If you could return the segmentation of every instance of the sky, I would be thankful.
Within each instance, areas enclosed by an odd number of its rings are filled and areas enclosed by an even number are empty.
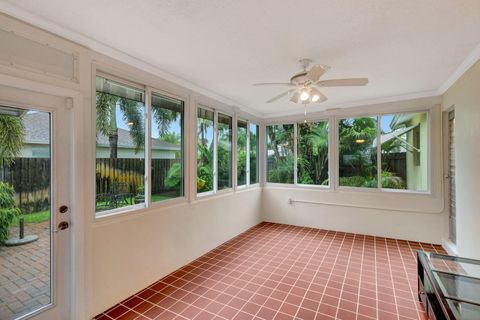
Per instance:
[[[126,121],[124,121],[123,116],[118,105],[116,107],[116,112],[117,124],[118,128],[121,128],[128,131],[130,130],[128,125]],[[181,134],[180,119],[179,117],[176,121],[171,123],[169,128],[169,132],[174,132],[178,134],[179,135]],[[159,134],[157,126],[153,123],[152,132],[152,137],[154,138],[158,138]]]
[[[390,126],[390,124],[394,116],[392,115],[382,115],[381,118],[381,128],[382,132],[387,133],[392,132],[392,130]]]

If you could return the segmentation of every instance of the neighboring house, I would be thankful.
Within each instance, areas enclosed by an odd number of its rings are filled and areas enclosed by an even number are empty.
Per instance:
[[[404,128],[405,132],[404,131],[405,142],[403,146],[406,151],[406,156],[407,188],[413,190],[424,191],[428,191],[428,113],[425,112],[421,113],[396,114],[393,118],[390,127],[397,130]]]
[[[394,115],[389,126],[394,131],[387,133],[381,135],[381,143],[383,145],[390,141],[396,141],[398,145],[395,151],[399,153],[405,153],[406,165],[405,171],[406,175],[406,187],[411,190],[424,191],[428,191],[428,114],[425,112],[421,113],[416,113],[398,114]],[[376,147],[376,142],[374,141],[373,146]]]
[[[49,157],[49,145],[50,135],[49,114],[44,112],[29,112],[24,114],[22,118],[25,126],[25,138],[21,156],[28,158],[45,158]],[[118,158],[143,158],[145,154],[141,151],[135,153],[135,145],[128,131],[124,129],[118,128]],[[152,139],[152,157],[158,159],[176,159],[180,151],[180,146],[157,139]],[[97,139],[96,158],[110,158],[110,149],[108,137],[103,135],[98,135]]]

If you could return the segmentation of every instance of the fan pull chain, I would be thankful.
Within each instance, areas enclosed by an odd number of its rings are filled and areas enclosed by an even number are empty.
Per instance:
[[[305,102],[304,107],[304,123],[307,123],[307,119],[306,115],[307,117],[307,112],[306,107],[307,109],[307,105]]]

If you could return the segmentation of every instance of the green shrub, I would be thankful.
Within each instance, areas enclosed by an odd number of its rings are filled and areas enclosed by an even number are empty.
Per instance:
[[[172,189],[179,190],[181,182],[182,176],[182,168],[180,163],[174,163],[169,169],[166,176],[165,183],[165,187]]]
[[[14,218],[20,214],[20,210],[16,207],[15,202],[14,194],[15,194],[14,188],[8,184],[0,181],[0,242],[7,240],[8,236],[8,230],[11,223],[13,222]]]

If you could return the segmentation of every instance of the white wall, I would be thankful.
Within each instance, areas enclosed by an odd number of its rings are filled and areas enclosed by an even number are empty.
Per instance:
[[[443,109],[446,110],[454,106],[455,110],[455,126],[456,148],[455,152],[456,170],[457,240],[457,248],[458,255],[473,258],[480,259],[480,140],[480,61],[477,61],[464,75],[447,90],[443,97]]]
[[[159,210],[150,210],[125,217],[95,222],[93,229],[93,305],[89,315],[94,316],[178,268],[184,265],[217,246],[260,222],[259,206],[262,189],[254,188],[232,194],[221,195]]]
[[[401,197],[396,194],[382,199],[376,194],[360,194],[356,192],[342,192],[342,193],[295,188],[265,187],[262,193],[262,212],[264,221],[274,222],[332,230],[387,237],[399,239],[414,240],[439,244],[444,237],[445,225],[442,210],[438,213],[431,213],[400,211],[396,211],[395,203],[398,203],[399,207],[405,207],[406,203],[414,211],[418,205],[423,206],[420,199],[415,200],[413,196]],[[294,203],[288,204],[288,198],[319,202],[324,202],[327,204]],[[392,209],[376,209],[377,205],[390,206]],[[364,206],[371,206],[371,208],[359,207]]]
[[[441,118],[440,97],[428,98],[366,106],[349,109],[335,110],[309,115],[308,119],[329,119],[331,127],[340,118],[348,116],[370,115],[380,113],[418,111],[428,110],[430,114],[430,133],[431,141],[429,153],[431,160],[430,164],[431,189],[429,194],[405,192],[380,192],[376,190],[348,190],[339,188],[335,186],[322,190],[291,185],[273,185],[267,183],[262,193],[262,218],[266,221],[321,228],[325,229],[411,240],[440,244],[446,237],[445,209],[444,202],[442,157]],[[297,119],[269,119],[266,123],[291,123],[295,121],[304,121],[301,117]],[[330,161],[330,176],[335,183],[337,174],[335,162]],[[335,139],[330,139],[330,160],[335,158]],[[288,198],[314,202],[319,204],[305,203],[288,204]]]

